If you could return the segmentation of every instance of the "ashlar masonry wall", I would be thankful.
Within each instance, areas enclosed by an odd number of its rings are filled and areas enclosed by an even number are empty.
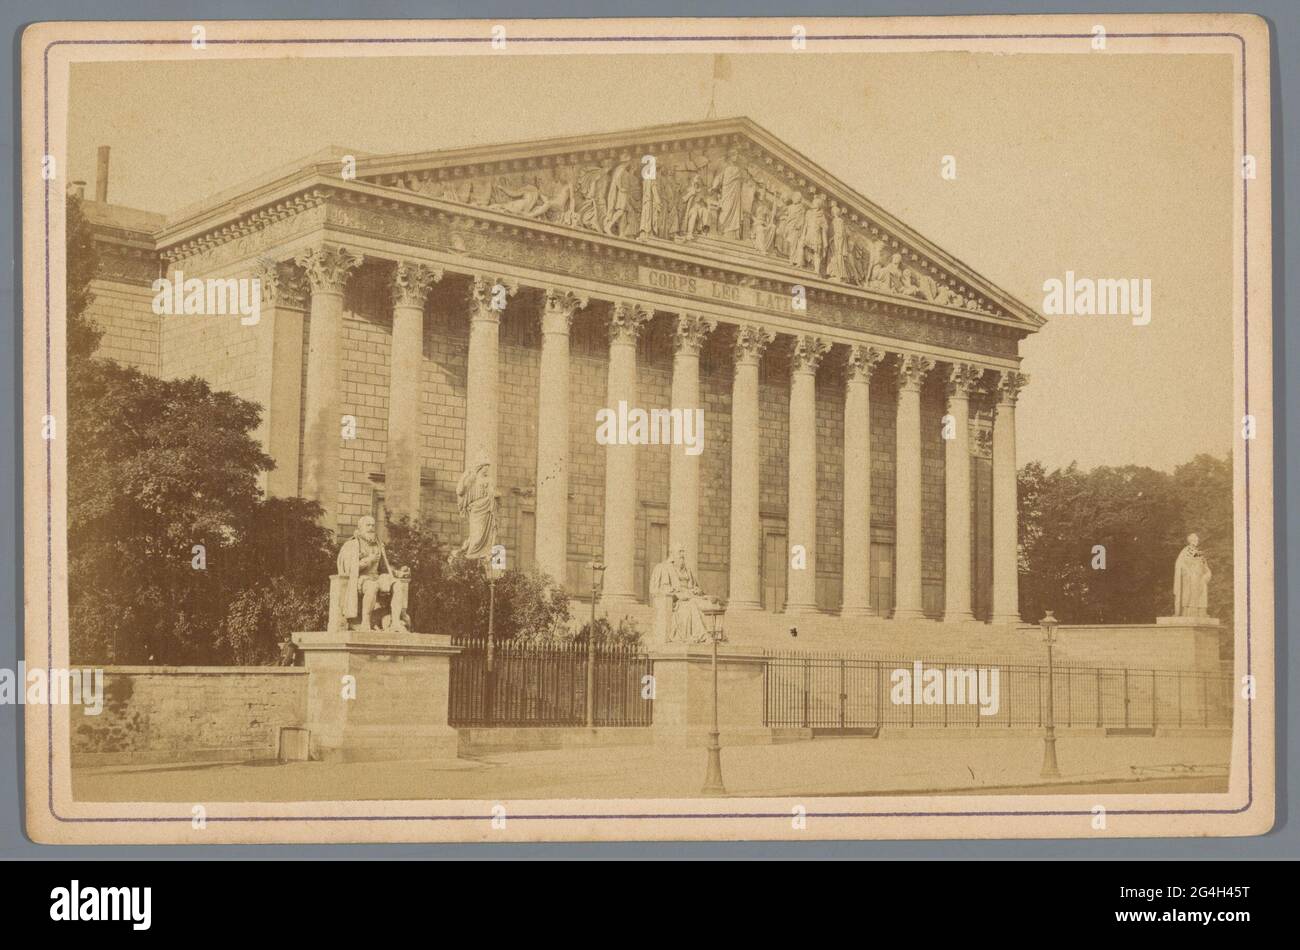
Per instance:
[[[308,672],[303,668],[261,667],[106,667],[103,707],[98,715],[86,715],[84,706],[69,707],[73,764],[77,766],[160,763],[182,761],[251,761],[276,757],[281,727],[302,727],[306,717]]]

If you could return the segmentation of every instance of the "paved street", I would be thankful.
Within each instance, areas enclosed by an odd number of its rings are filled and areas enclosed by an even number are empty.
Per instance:
[[[78,799],[104,801],[261,801],[423,799],[649,798],[695,796],[703,780],[707,754],[703,748],[637,746],[482,754],[470,759],[369,763],[319,763],[106,767],[73,770],[74,794]],[[723,772],[729,794],[738,796],[875,795],[897,792],[1008,793],[1008,789],[1044,793],[1040,776],[1042,741],[1023,737],[966,739],[942,737],[897,739],[831,739],[723,749]],[[1226,737],[1124,738],[1070,737],[1057,741],[1062,780],[1056,791],[1104,790],[1115,793],[1225,791],[1230,741]]]

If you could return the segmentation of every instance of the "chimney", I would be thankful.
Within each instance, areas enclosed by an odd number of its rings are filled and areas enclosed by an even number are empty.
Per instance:
[[[96,202],[107,203],[108,189],[110,146],[102,145],[98,149],[96,192]]]
[[[76,198],[84,200],[86,183],[84,180],[77,180],[72,182],[72,191]]]

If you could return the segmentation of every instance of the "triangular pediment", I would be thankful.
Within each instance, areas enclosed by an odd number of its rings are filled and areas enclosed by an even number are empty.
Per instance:
[[[749,120],[740,118],[652,127],[619,132],[368,158],[357,161],[357,180],[402,189],[443,201],[599,235],[661,245],[678,245],[710,257],[789,274],[792,282],[813,278],[934,308],[1008,320],[1031,332],[1043,323],[1043,317]]]

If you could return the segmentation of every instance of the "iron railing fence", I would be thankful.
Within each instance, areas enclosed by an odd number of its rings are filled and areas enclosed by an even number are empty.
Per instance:
[[[1044,726],[1047,708],[1047,667],[1033,664],[768,652],[764,683],[764,724],[774,728],[873,729],[884,727],[928,727],[999,728]],[[1099,668],[1054,664],[1051,684],[1056,726],[1119,729],[1231,725],[1233,702],[1232,675],[1225,673],[1144,669]],[[917,686],[917,662],[922,672]]]
[[[487,639],[453,638],[453,644],[462,650],[450,663],[449,722],[454,727],[512,726],[517,727],[580,726],[586,725],[588,650],[585,641],[498,641],[493,644],[492,671],[487,670]],[[640,648],[621,644],[597,643],[594,655],[594,724],[598,726],[651,726],[653,701],[646,686],[653,669],[652,661]]]

